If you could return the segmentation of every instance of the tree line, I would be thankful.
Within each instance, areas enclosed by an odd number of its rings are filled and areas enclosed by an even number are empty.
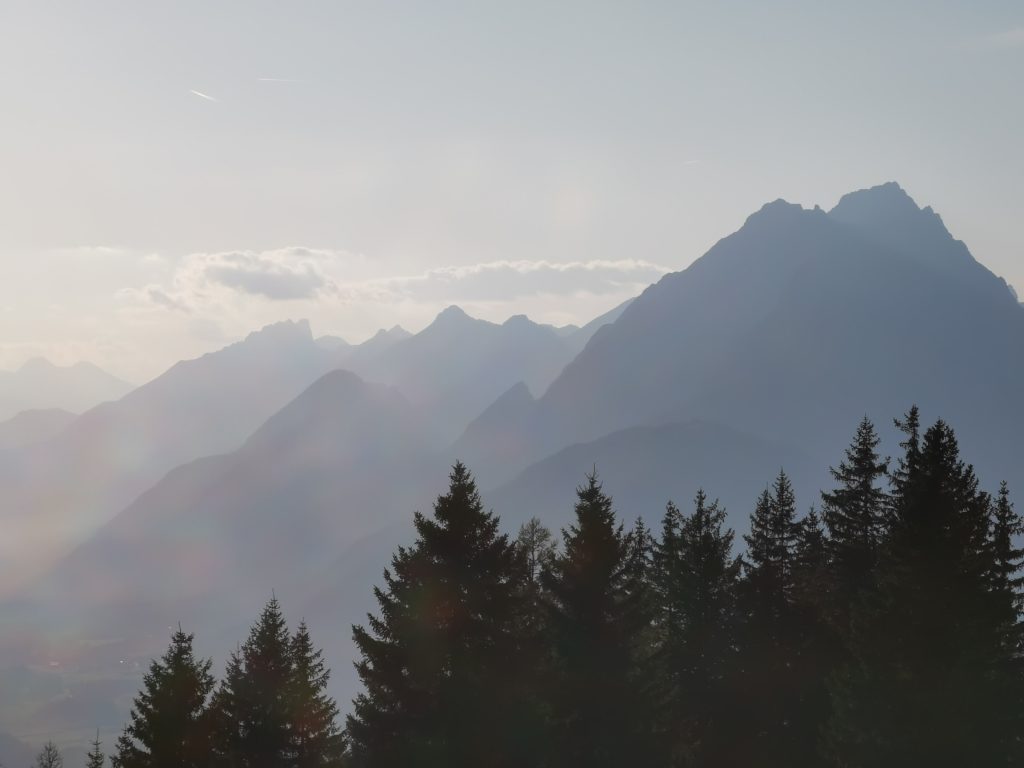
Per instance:
[[[1024,765],[1024,625],[1022,621],[1022,524],[1004,482],[994,495],[985,492],[960,453],[954,431],[942,420],[923,430],[916,407],[896,422],[904,436],[896,462],[881,457],[876,429],[865,417],[815,508],[800,516],[792,485],[782,470],[755,502],[741,555],[721,505],[701,491],[685,511],[669,501],[657,530],[622,523],[595,473],[578,488],[574,521],[556,537],[534,518],[512,539],[484,506],[469,469],[457,462],[431,516],[415,513],[415,541],[395,553],[375,594],[378,610],[353,630],[361,688],[341,728],[335,703],[326,693],[328,672],[303,625],[290,637],[276,600],[271,601],[215,686],[208,661],[193,658],[190,635],[177,631],[166,654],[151,665],[113,759],[114,768],[227,765],[243,768],[519,766],[814,766],[843,767]]]

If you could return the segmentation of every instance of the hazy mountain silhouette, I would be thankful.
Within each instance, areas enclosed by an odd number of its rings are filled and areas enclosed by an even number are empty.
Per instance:
[[[235,641],[271,588],[288,594],[340,636],[324,641],[336,669],[348,658],[347,624],[358,621],[394,545],[407,540],[410,512],[427,507],[444,482],[445,462],[457,456],[467,461],[508,530],[535,513],[555,527],[571,514],[574,487],[595,464],[622,517],[658,516],[670,496],[685,510],[698,485],[727,504],[733,525],[742,530],[757,493],[782,465],[794,478],[801,506],[809,505],[865,412],[882,427],[916,401],[926,417],[950,420],[988,487],[1003,477],[1024,488],[1024,451],[1017,436],[1024,419],[1024,310],[1003,281],[976,262],[931,209],[921,209],[894,183],[846,195],[831,212],[770,202],[684,271],[667,276],[603,320],[569,332],[515,317],[502,324],[481,322],[452,307],[416,336],[395,328],[355,347],[314,339],[304,324],[275,325],[226,350],[180,365],[119,401],[91,410],[44,445],[7,452],[0,467],[0,486],[8,496],[8,539],[33,556],[35,543],[69,542],[108,522],[21,597],[26,627],[43,616],[60,616],[60,638],[72,627],[96,643],[91,653],[152,654],[165,642],[167,623],[182,617],[213,644]],[[7,563],[24,565],[25,553],[4,553]],[[50,538],[28,539],[24,531],[45,530]],[[444,445],[467,425],[452,449]]]
[[[367,379],[396,386],[413,403],[427,411],[440,440],[449,441],[458,436],[472,419],[509,387],[522,380],[532,391],[543,391],[571,359],[574,347],[570,339],[562,338],[553,327],[535,323],[524,316],[513,316],[501,325],[473,318],[453,305],[441,312],[429,326],[415,335],[396,341],[383,349],[360,351],[352,354],[344,364]]]
[[[265,423],[235,452],[200,459],[173,470],[79,547],[23,596],[23,604],[31,607],[25,621],[57,615],[94,641],[131,636],[141,649],[149,639],[163,640],[168,615],[187,615],[191,626],[215,632],[253,612],[273,589],[283,590],[321,574],[345,545],[409,515],[426,489],[444,481],[445,463],[433,457],[428,434],[418,426],[419,415],[395,388],[366,383],[346,370],[328,372]]]
[[[554,529],[572,522],[576,487],[594,468],[626,521],[643,516],[649,525],[656,526],[669,499],[686,511],[698,489],[703,488],[710,497],[719,498],[729,514],[729,524],[738,530],[745,530],[757,497],[783,467],[791,478],[802,506],[818,503],[817,492],[827,481],[827,466],[789,446],[763,441],[732,429],[707,422],[692,422],[651,427],[630,427],[592,442],[570,446],[528,467],[513,480],[486,494],[488,502],[511,530],[535,515]]]
[[[288,323],[270,326],[223,350],[176,364],[164,374],[118,400],[90,409],[50,441],[5,453],[0,464],[0,487],[5,495],[4,524],[9,532],[0,561],[0,583],[40,569],[48,560],[110,518],[172,468],[198,457],[236,449],[261,423],[334,365],[333,357],[315,344],[307,323]]]
[[[967,453],[978,458],[985,480],[1020,479],[1024,463],[1015,425],[1022,422],[1024,374],[1024,313],[1005,282],[974,260],[964,244],[952,238],[934,211],[919,208],[900,187],[892,183],[846,195],[832,211],[809,210],[780,201],[768,204],[686,270],[665,276],[628,306],[617,321],[601,329],[530,410],[483,430],[476,424],[455,446],[463,456],[476,456],[482,473],[492,484],[505,481],[530,462],[570,444],[589,441],[629,426],[701,419],[724,424],[813,453],[835,456],[865,412],[883,425],[913,402],[958,426]],[[518,460],[494,448],[522,445]]]
[[[42,442],[50,439],[66,428],[76,419],[77,415],[65,410],[53,408],[23,411],[0,424],[0,450],[5,450],[22,447]]]
[[[58,409],[79,413],[104,402],[120,398],[132,389],[132,385],[105,372],[91,363],[82,362],[69,366],[58,366],[42,358],[34,358],[27,361],[16,371],[0,371],[0,421],[4,421],[23,411],[43,409]]]

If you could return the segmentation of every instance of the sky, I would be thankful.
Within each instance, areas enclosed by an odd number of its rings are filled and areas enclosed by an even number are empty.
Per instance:
[[[829,208],[846,192],[895,179],[919,202],[934,207],[975,256],[1024,294],[1024,6],[1019,2],[529,2],[266,2],[63,2],[3,0],[0,17],[0,369],[40,354],[62,364],[86,359],[139,384],[179,359],[208,352],[276,320],[309,318],[315,332],[358,341],[394,323],[416,331],[449,303],[496,322],[518,313],[556,324],[586,322],[670,271],[684,268],[766,202],[777,198]]]

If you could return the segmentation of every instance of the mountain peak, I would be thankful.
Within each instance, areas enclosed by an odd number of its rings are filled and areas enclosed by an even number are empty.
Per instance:
[[[463,309],[456,305],[450,305],[439,313],[435,318],[434,323],[443,322],[455,322],[470,319],[470,317]]]
[[[252,332],[246,336],[243,343],[247,345],[271,345],[291,343],[297,341],[313,341],[313,336],[308,320],[303,319],[295,321],[291,320],[282,321],[267,325],[257,331]]]
[[[18,370],[25,373],[51,371],[59,367],[47,359],[41,356],[38,356],[27,359]]]
[[[532,327],[537,325],[526,314],[517,314],[510,317],[502,324],[507,327]]]
[[[841,198],[839,202],[828,214],[829,219],[856,230],[863,236],[894,251],[917,259],[933,266],[955,267],[970,263],[973,259],[963,243],[954,239],[937,213],[930,207],[921,208],[897,182],[888,182],[877,186],[848,193]]]
[[[906,191],[895,180],[868,188],[854,191],[843,195],[839,202],[828,214],[834,218],[841,220],[855,216],[859,218],[869,216],[876,219],[882,217],[890,219],[898,215],[914,215],[923,211]]]
[[[802,217],[810,215],[824,215],[819,209],[811,210],[803,208],[800,204],[792,203],[780,198],[763,205],[759,210],[749,216],[743,227],[787,227]]]

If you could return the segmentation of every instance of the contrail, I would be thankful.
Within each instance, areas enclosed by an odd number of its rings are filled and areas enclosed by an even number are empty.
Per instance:
[[[189,93],[190,93],[198,97],[211,102],[218,102],[218,99],[206,94],[190,88]]]

